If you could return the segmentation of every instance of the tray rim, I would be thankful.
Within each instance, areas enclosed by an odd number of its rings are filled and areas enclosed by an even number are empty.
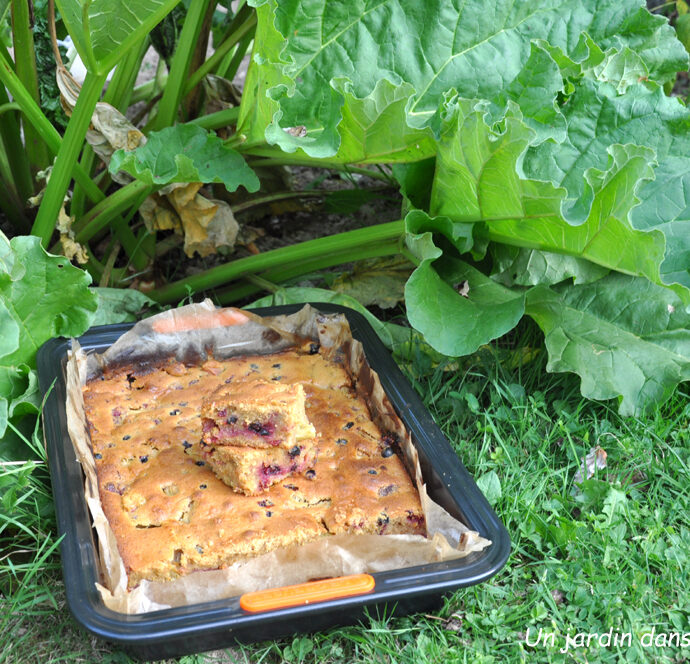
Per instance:
[[[457,505],[466,523],[493,542],[484,551],[456,560],[375,573],[376,587],[371,594],[333,600],[317,604],[252,614],[244,612],[239,606],[239,595],[231,598],[131,615],[118,613],[105,607],[95,587],[95,554],[92,539],[84,540],[84,524],[90,533],[90,522],[83,495],[72,491],[75,475],[80,477],[79,488],[83,487],[83,475],[65,428],[63,362],[71,343],[70,339],[54,338],[42,345],[37,354],[39,385],[43,396],[49,391],[43,412],[44,432],[54,497],[67,602],[76,622],[93,634],[122,645],[153,644],[218,631],[228,632],[228,638],[232,639],[232,631],[299,621],[307,624],[310,614],[330,612],[336,617],[351,609],[393,602],[403,598],[440,594],[485,581],[497,573],[507,561],[511,547],[508,532],[441,431],[364,316],[353,309],[329,303],[309,302],[311,306],[324,313],[343,313],[347,318],[355,338],[362,342],[370,365],[378,374],[386,393],[415,440],[415,445],[433,453],[446,471],[445,489],[452,495],[462,490],[465,502]],[[85,349],[106,347],[136,323],[120,323],[91,328],[77,339]],[[262,316],[286,315],[298,311],[305,304],[293,304],[249,309]],[[87,513],[87,523],[79,525],[79,513]]]

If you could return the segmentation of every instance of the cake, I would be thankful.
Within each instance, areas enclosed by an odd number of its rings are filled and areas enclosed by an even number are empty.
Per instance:
[[[113,368],[89,380],[83,389],[86,418],[93,451],[102,506],[114,534],[132,588],[143,580],[166,581],[195,570],[215,569],[286,546],[302,544],[335,534],[373,533],[383,535],[398,533],[427,534],[419,496],[398,453],[395,434],[380,430],[372,420],[366,401],[357,393],[343,364],[325,358],[313,344],[268,355],[240,356],[224,360],[211,358],[191,366],[169,358],[153,365]],[[201,408],[205,395],[221,394],[224,386],[246,386],[253,381],[303,388],[306,416],[316,432],[315,459],[257,496],[238,494],[217,477],[203,457]],[[269,445],[262,451],[287,451],[283,445]]]
[[[218,478],[236,491],[249,495],[257,494],[293,473],[304,471],[316,461],[316,431],[306,416],[304,387],[300,384],[282,384],[276,381],[235,381],[222,385],[202,401],[201,411],[202,427],[202,440],[196,450],[196,458],[206,462]]]

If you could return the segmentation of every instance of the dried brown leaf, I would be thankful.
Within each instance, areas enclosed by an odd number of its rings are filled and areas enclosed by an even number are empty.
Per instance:
[[[89,257],[84,246],[80,244],[67,234],[63,234],[60,238],[60,242],[63,255],[71,261],[75,261],[80,264],[87,264]]]
[[[344,273],[336,279],[332,285],[333,290],[353,297],[365,306],[370,305],[375,305],[385,309],[391,308],[404,299],[404,287],[413,267],[404,257],[394,257],[368,260],[358,263],[351,272]]]
[[[229,80],[213,74],[207,74],[203,80],[203,84],[205,95],[205,112],[210,113],[222,110],[238,105],[241,99],[241,93],[237,87]]]
[[[104,102],[98,102],[92,115],[90,127],[86,135],[87,141],[102,160],[108,164],[114,151],[118,149],[132,150],[146,142],[146,137],[119,111],[114,107]],[[63,66],[57,68],[56,77],[61,96],[61,103],[66,113],[70,115],[77,101],[81,87]],[[121,184],[126,184],[132,180],[131,176],[121,172],[113,176],[114,180]]]
[[[167,186],[157,194],[147,198],[139,210],[149,230],[173,230],[185,237],[184,250],[189,258],[196,252],[202,257],[217,252],[217,248],[223,246],[233,249],[239,228],[229,205],[223,201],[206,198],[199,193],[202,183],[179,183]]]

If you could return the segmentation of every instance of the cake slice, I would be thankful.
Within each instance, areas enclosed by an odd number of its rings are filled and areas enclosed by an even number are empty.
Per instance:
[[[249,495],[255,495],[294,472],[304,471],[316,461],[316,431],[306,416],[304,390],[301,384],[282,384],[263,381],[233,383],[221,386],[207,399],[202,402],[202,439],[199,445],[189,449],[189,453],[209,465],[218,478],[236,491]]]
[[[280,447],[288,451],[305,439],[315,439],[315,430],[305,413],[305,396],[302,384],[284,384],[259,380],[250,382],[240,381],[221,386],[207,399],[203,401],[201,410],[203,438],[206,445],[228,445],[261,448]]]
[[[295,445],[290,451],[281,447],[267,448],[257,448],[244,445],[239,446],[229,445],[207,445],[202,441],[197,449],[190,448],[189,452],[196,458],[206,463],[220,480],[238,492],[248,495],[256,495],[261,493],[273,484],[282,480],[293,473],[299,473],[313,466],[316,459],[316,447],[311,439],[307,445]]]

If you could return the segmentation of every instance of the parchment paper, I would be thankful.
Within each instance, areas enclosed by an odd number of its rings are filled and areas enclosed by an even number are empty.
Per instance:
[[[312,579],[366,572],[376,572],[459,558],[484,548],[491,543],[469,529],[428,497],[415,446],[384,392],[377,375],[368,365],[361,344],[352,337],[347,320],[341,315],[321,313],[308,305],[294,315],[265,318],[233,308],[216,309],[210,300],[171,310],[140,322],[116,341],[105,353],[86,356],[74,339],[66,370],[68,430],[85,476],[85,494],[97,535],[100,581],[97,585],[106,606],[121,613],[139,613],[235,596],[245,592],[303,582]],[[103,511],[99,497],[96,470],[85,418],[82,388],[88,378],[96,377],[104,368],[133,363],[140,365],[154,364],[173,355],[181,362],[196,363],[211,355],[217,359],[224,359],[235,355],[273,353],[301,342],[306,338],[320,343],[325,356],[345,360],[358,392],[365,397],[375,423],[383,430],[396,432],[400,440],[400,448],[409,471],[418,488],[426,521],[428,538],[412,535],[346,535],[328,536],[301,546],[288,547],[217,570],[195,572],[168,582],[143,582],[128,592],[126,572],[117,548],[117,543]]]

